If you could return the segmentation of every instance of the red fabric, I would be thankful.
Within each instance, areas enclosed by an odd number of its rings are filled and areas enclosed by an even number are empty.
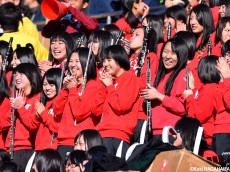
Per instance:
[[[175,80],[171,91],[170,96],[165,96],[165,97],[161,103],[159,100],[152,100],[152,124],[153,134],[162,134],[162,131],[165,126],[175,126],[175,124],[180,118],[185,116],[186,112],[185,110],[184,103],[183,93],[186,88],[186,84],[184,80],[185,76],[185,69],[183,69],[178,75]],[[157,88],[157,89],[160,93],[165,94],[165,91],[164,91],[166,83],[168,79],[171,74],[171,72],[165,75],[165,76],[160,82]]]
[[[60,31],[65,31],[69,33],[78,32],[84,32],[88,37],[92,31],[96,30],[99,25],[98,21],[95,19],[88,16],[82,12],[71,6],[68,7],[68,12],[73,15],[71,19],[67,19],[59,18],[55,20],[51,20],[43,27],[42,32],[42,36],[47,37],[45,38],[50,38],[55,32]]]
[[[168,39],[167,38],[167,31],[165,29],[164,34],[165,32],[164,37],[164,41],[165,43]],[[171,38],[176,34],[175,29],[172,29],[171,32],[171,37],[169,38]]]
[[[38,151],[49,148],[53,149],[57,149],[57,141],[56,136],[59,128],[60,120],[61,120],[60,118],[58,119],[53,112],[52,105],[53,100],[51,100],[46,103],[46,109],[40,114],[41,122],[41,123],[37,132],[35,142],[35,150]],[[55,138],[51,145],[52,134],[55,133]]]
[[[157,47],[157,54],[159,61],[160,59],[161,53],[164,43],[159,43]]]
[[[210,150],[201,150],[199,153],[199,155],[206,159],[211,158],[216,156],[217,158],[218,156],[214,151]]]
[[[222,56],[221,52],[221,48],[222,44],[220,42],[216,44],[211,48],[213,48],[212,51],[212,55],[221,56]]]
[[[214,6],[216,7],[211,8],[212,15],[213,17],[214,23],[215,29],[218,23],[219,17],[219,6]]]
[[[58,143],[58,145],[67,146],[73,146],[74,144],[74,139],[77,134],[81,131],[85,129],[95,129],[95,126],[97,122],[97,120],[91,111],[92,105],[93,100],[94,102],[94,95],[98,92],[99,88],[98,86],[98,82],[94,80],[91,80],[86,83],[86,86],[84,92],[82,96],[79,96],[79,93],[81,93],[81,86],[80,86],[76,88],[70,88],[67,92],[67,90],[62,89],[58,96],[55,99],[53,103],[53,107],[54,113],[55,114],[57,118],[61,118],[61,120],[57,137]],[[75,124],[75,118],[77,123]]]
[[[214,130],[214,119],[216,107],[215,106],[215,97],[217,93],[217,91],[218,85],[214,83],[210,84],[206,84],[198,90],[198,94],[196,98],[196,92],[193,92],[193,94],[188,96],[186,103],[186,108],[188,111],[189,116],[196,118],[199,120],[204,128],[204,137],[209,145],[212,145],[213,134]]]
[[[40,94],[38,94],[34,96],[26,99],[26,103],[25,106],[22,107],[15,111],[16,120],[15,121],[15,129],[14,146],[14,150],[33,149],[34,143],[34,139],[35,135],[40,123],[41,122],[37,120],[35,113],[35,100],[39,100],[40,98]],[[8,133],[5,145],[6,148],[9,149],[10,139],[10,132],[8,132]],[[6,118],[10,119],[10,115]]]
[[[8,120],[4,117],[11,114],[11,109],[10,102],[8,98],[4,98],[3,102],[0,105],[1,118],[0,119],[0,149],[6,149],[5,146],[5,139],[6,139],[4,135],[3,127],[5,127],[9,128],[10,124],[10,120],[8,118]]]
[[[97,128],[103,138],[110,137],[117,138],[125,141],[129,143],[130,141],[130,136],[133,135],[134,129],[137,123],[138,108],[139,102],[138,103],[139,91],[139,81],[136,76],[132,71],[125,71],[122,75],[115,79],[114,84],[100,90],[96,96],[95,108],[93,111],[97,113],[102,112],[101,120],[97,126]]]
[[[224,78],[224,82],[220,82],[219,85],[218,93],[216,95],[216,101],[217,111],[216,115],[215,120],[214,134],[225,133],[230,133],[230,111],[229,113],[230,107],[229,109],[230,101],[229,102],[230,94],[230,78],[226,78],[225,80]]]
[[[8,71],[6,74],[6,77],[9,88],[10,86],[10,84],[12,76],[12,71]]]
[[[121,19],[117,20],[114,24],[121,30],[125,32],[125,36],[124,37],[128,40],[130,40],[132,35],[133,31],[134,28],[130,28],[132,27],[127,23],[125,18],[119,18]],[[141,23],[139,23],[137,27],[142,25],[141,24]]]

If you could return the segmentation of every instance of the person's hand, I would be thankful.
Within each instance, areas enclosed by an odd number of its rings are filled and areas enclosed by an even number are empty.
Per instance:
[[[184,31],[188,30],[186,28],[186,24],[181,22],[177,22],[176,29],[175,27],[175,32]]]
[[[195,82],[192,72],[189,72],[189,89],[194,89],[195,87]],[[185,83],[186,82],[186,78],[184,78]]]
[[[68,89],[75,87],[77,87],[77,82],[74,76],[68,76],[68,75],[64,78],[63,82],[63,86]]]
[[[47,60],[42,60],[38,62],[38,66],[40,70],[44,73],[45,72],[51,68],[52,68],[52,62],[51,62]]]
[[[142,19],[146,17],[149,13],[149,6],[146,4],[144,4],[143,12],[144,10],[142,17]]]
[[[106,87],[110,85],[113,85],[113,77],[106,72],[102,72],[99,79],[102,81],[102,82]]]
[[[12,108],[17,109],[18,109],[24,106],[26,102],[25,93],[23,89],[19,89],[21,90],[17,90],[16,93],[16,97],[14,98],[11,97],[10,100],[10,104]]]
[[[37,117],[40,117],[40,114],[45,110],[45,106],[40,102],[37,100],[35,102],[35,108]]]
[[[165,7],[167,8],[180,4],[184,5],[185,3],[184,4],[183,0],[174,0],[176,1],[172,0],[165,0]]]
[[[230,78],[230,69],[229,64],[228,64],[226,59],[223,57],[219,57],[218,61],[217,59],[217,63],[216,67],[219,71],[222,77],[225,78]]]
[[[162,101],[164,98],[166,96],[157,91],[157,89],[149,85],[148,88],[141,90],[140,95],[140,97],[144,98],[142,99],[150,100],[157,99]]]
[[[192,90],[190,88],[189,90],[185,90],[183,93],[183,96],[185,100],[186,100],[188,96],[193,94]]]

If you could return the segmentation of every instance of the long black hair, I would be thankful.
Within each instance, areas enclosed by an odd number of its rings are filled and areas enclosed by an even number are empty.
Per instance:
[[[45,77],[47,81],[49,84],[54,84],[56,89],[56,93],[55,97],[57,96],[58,92],[58,90],[60,90],[61,74],[61,69],[59,68],[52,68],[48,70],[47,70],[42,79],[42,82],[43,84]],[[43,90],[41,94],[41,101],[45,106],[46,104],[46,103],[49,98],[45,95],[44,90]]]
[[[163,59],[162,57],[163,51],[165,47],[168,42],[172,42],[171,43],[172,52],[176,53],[178,61],[172,72],[167,81],[165,87],[165,95],[169,96],[175,80],[178,75],[182,69],[184,69],[186,65],[188,57],[188,49],[183,39],[179,37],[174,37],[170,39],[164,44],[164,45],[162,49],[161,56],[159,64],[158,69],[154,83],[154,87],[157,88],[160,82],[164,77],[168,71],[165,67],[163,63]]]
[[[71,54],[69,59],[68,60],[68,64],[70,59],[73,54],[73,53],[77,53],[79,57],[80,63],[82,67],[82,71],[84,75],[86,69],[87,59],[89,51],[89,48],[82,47],[80,48],[74,49]],[[97,75],[96,70],[96,65],[95,58],[92,52],[91,57],[89,63],[89,64],[87,72],[87,81],[91,80],[92,79],[96,79]]]

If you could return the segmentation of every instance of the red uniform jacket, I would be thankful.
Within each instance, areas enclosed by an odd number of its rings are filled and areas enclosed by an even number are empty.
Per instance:
[[[83,94],[84,95],[79,96],[79,93],[81,93],[81,86],[67,90],[62,89],[58,96],[57,96],[53,102],[53,107],[54,113],[58,119],[59,118],[61,117],[61,120],[57,137],[58,143],[58,147],[59,145],[64,146],[73,146],[74,144],[74,139],[77,134],[81,131],[85,129],[95,129],[95,124],[96,126],[97,121],[96,117],[93,115],[91,111],[92,103],[94,100],[94,95],[98,92],[99,88],[98,86],[98,82],[94,80],[89,80],[86,84],[85,90]]]
[[[67,19],[59,18],[55,20],[51,20],[43,27],[42,32],[42,36],[47,37],[45,38],[50,38],[55,32],[60,31],[65,31],[69,33],[77,32],[84,32],[88,37],[92,31],[96,30],[99,25],[98,21],[95,19],[88,16],[82,12],[71,6],[69,6],[68,9],[68,13],[72,14],[72,15],[71,19]]]
[[[215,119],[214,128],[214,134],[223,133],[230,133],[230,96],[230,78],[226,78],[225,80],[224,78],[224,82],[220,82],[219,85],[218,94],[216,95],[217,111]]]
[[[46,103],[46,109],[40,114],[41,122],[41,123],[37,132],[36,138],[35,141],[35,150],[38,151],[49,148],[57,150],[57,141],[56,136],[59,128],[60,120],[62,119],[58,119],[53,112],[52,106],[53,100],[51,100]],[[51,143],[53,133],[55,137],[52,143]]]
[[[165,97],[161,103],[159,100],[152,100],[152,124],[153,134],[162,134],[162,131],[165,126],[175,126],[175,124],[180,118],[185,116],[186,112],[185,110],[184,103],[183,93],[186,88],[186,84],[184,80],[185,76],[185,69],[183,69],[178,75],[175,80],[171,91],[170,96],[165,96]],[[165,76],[160,82],[157,88],[157,89],[160,93],[165,94],[165,91],[164,91],[166,83],[168,79],[171,74],[171,72],[170,72],[165,75]],[[154,79],[153,82],[154,84]]]
[[[0,149],[6,149],[5,147],[5,143],[6,135],[4,134],[7,134],[10,124],[10,120],[5,118],[7,116],[10,114],[11,114],[11,109],[10,102],[8,98],[4,98],[3,102],[0,105],[0,116],[1,114],[0,123]],[[3,127],[5,127],[5,131],[4,132]]]
[[[194,90],[192,95],[189,95],[186,102],[186,107],[188,111],[189,116],[196,118],[199,120],[204,128],[204,137],[209,145],[213,144],[212,143],[213,134],[214,130],[214,120],[216,107],[215,104],[215,97],[217,93],[217,91],[218,85],[214,83],[210,84],[206,84],[201,87],[198,91],[198,92]]]
[[[15,129],[14,146],[14,150],[33,149],[34,145],[34,141],[36,132],[40,124],[40,122],[37,118],[35,114],[35,100],[39,100],[40,96],[40,94],[38,94],[30,98],[28,98],[27,97],[25,106],[22,107],[15,111],[16,112],[15,115],[16,118],[15,123]],[[10,132],[8,132],[8,133],[5,145],[6,148],[9,149],[10,141]],[[10,115],[6,118],[10,119]]]
[[[98,130],[103,138],[109,137],[116,138],[123,140],[129,143],[130,141],[130,136],[132,135],[137,122],[138,108],[139,103],[138,99],[139,95],[139,83],[137,78],[135,74],[131,71],[125,71],[122,75],[115,79],[114,84],[107,87],[101,88],[96,97],[94,104],[95,109],[92,109],[93,112],[98,115],[102,114],[101,120],[97,127]]]

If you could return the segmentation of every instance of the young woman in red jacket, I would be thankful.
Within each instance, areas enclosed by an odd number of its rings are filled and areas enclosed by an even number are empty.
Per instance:
[[[66,153],[73,151],[73,145],[75,136],[81,131],[85,129],[94,129],[97,122],[97,118],[93,115],[91,111],[93,99],[95,98],[91,95],[95,95],[99,89],[97,80],[95,82],[96,76],[96,65],[94,56],[92,54],[89,63],[88,70],[86,69],[87,57],[88,57],[89,49],[87,48],[80,48],[74,50],[71,54],[70,58],[68,61],[68,65],[71,76],[66,76],[63,81],[64,87],[60,92],[53,102],[53,107],[54,113],[57,118],[61,118],[60,124],[57,137],[58,145],[58,149],[64,161],[66,157]],[[83,93],[82,91],[84,77],[83,76],[86,70],[87,70],[87,78],[85,88]]]
[[[130,67],[129,59],[125,50],[122,46],[118,45],[114,45],[108,47],[105,51],[103,62],[104,72],[101,74],[100,79],[104,85],[97,94],[95,100],[93,104],[94,109],[92,109],[95,115],[101,116],[101,120],[97,126],[97,128],[101,135],[103,139],[103,145],[106,146],[109,152],[115,155],[117,151],[118,147],[122,148],[119,153],[121,157],[125,157],[125,154],[129,146],[130,140],[130,136],[132,136],[137,122],[138,102],[139,85],[139,81],[133,71],[129,71]]]
[[[149,85],[148,88],[141,90],[140,95],[143,99],[151,100],[152,106],[152,111],[151,109],[152,117],[152,133],[155,138],[161,139],[162,131],[165,126],[174,126],[177,121],[186,114],[184,103],[183,93],[186,88],[184,81],[185,75],[185,67],[187,62],[188,54],[188,49],[183,39],[178,37],[176,37],[168,40],[164,45],[160,60],[158,69],[157,73],[154,78],[153,86]]]
[[[209,145],[212,145],[213,136],[214,132],[214,120],[218,107],[218,102],[215,101],[215,98],[218,94],[218,84],[221,78],[220,79],[220,74],[217,69],[216,66],[218,58],[219,57],[215,56],[211,55],[212,56],[207,56],[201,59],[198,65],[198,76],[203,85],[201,88],[195,88],[194,84],[194,80],[192,74],[189,75],[189,85],[190,89],[185,91],[184,93],[184,97],[186,100],[186,107],[189,116],[199,119],[201,123],[204,128],[204,137]]]
[[[57,68],[52,68],[47,71],[43,77],[42,81],[43,85],[43,90],[41,94],[41,102],[37,101],[36,100],[35,107],[36,113],[38,118],[40,118],[41,123],[37,132],[36,138],[35,141],[35,151],[37,151],[38,152],[48,148],[57,149],[57,140],[56,138],[59,126],[60,121],[61,119],[56,117],[56,116],[53,111],[52,104],[55,98],[58,94],[58,90],[60,90],[61,84],[60,86],[61,78],[61,69]]]
[[[35,101],[40,99],[40,93],[42,86],[41,76],[38,67],[30,63],[23,63],[18,65],[15,69],[15,85],[17,90],[15,98],[10,98],[11,107],[15,109],[15,116],[14,141],[14,161],[17,163],[20,170],[24,171],[27,163],[33,152],[35,135],[38,128],[41,122],[37,119],[35,112]],[[9,151],[10,141],[10,132],[8,132],[7,138],[5,146]],[[10,119],[10,116],[7,117]]]

